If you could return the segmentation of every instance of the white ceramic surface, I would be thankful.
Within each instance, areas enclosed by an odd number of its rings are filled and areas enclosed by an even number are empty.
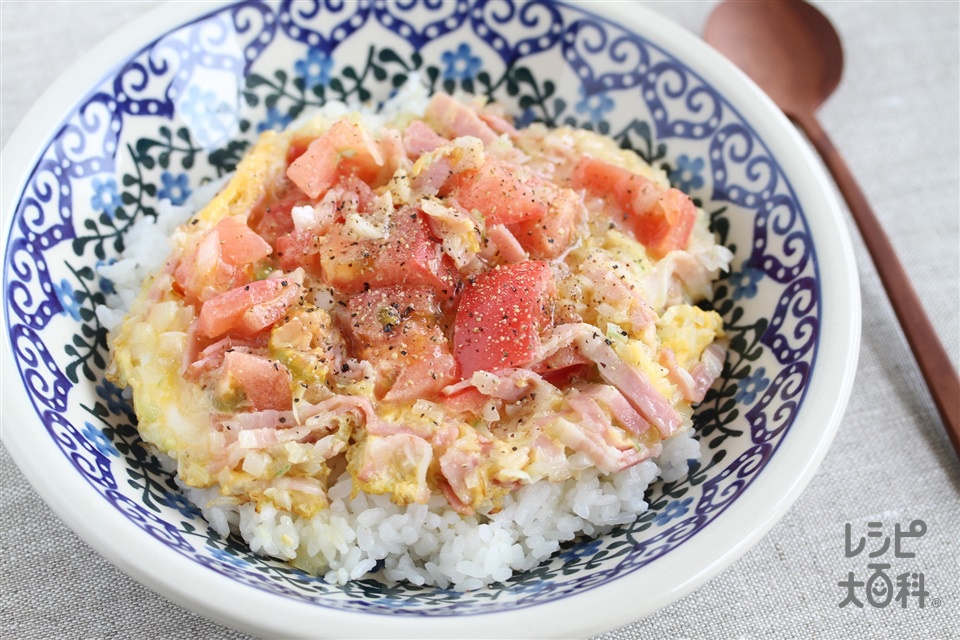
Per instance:
[[[695,38],[639,6],[589,6],[642,37],[656,55],[681,62],[718,94],[731,117],[745,121],[775,160],[799,206],[814,248],[817,307],[816,359],[801,391],[799,410],[742,492],[692,534],[642,566],[589,588],[575,588],[563,597],[524,604],[524,589],[500,590],[501,607],[486,612],[473,601],[460,607],[470,620],[466,624],[455,605],[445,616],[420,616],[412,604],[401,624],[371,603],[372,612],[319,605],[307,599],[270,593],[211,569],[138,524],[142,515],[116,507],[72,463],[63,439],[54,439],[34,406],[8,400],[26,396],[21,377],[12,373],[29,370],[29,350],[10,337],[19,317],[10,304],[30,307],[9,286],[23,277],[23,262],[10,261],[11,220],[31,219],[36,209],[21,209],[36,163],[48,149],[51,138],[89,91],[117,73],[116,61],[130,57],[162,35],[220,5],[166,5],[115,35],[76,64],[38,103],[3,151],[3,166],[24,168],[3,173],[5,269],[4,413],[3,440],[37,490],[75,531],[123,570],[172,599],[221,622],[263,635],[316,636],[320,628],[338,636],[575,636],[611,628],[658,609],[704,583],[738,557],[778,520],[810,479],[832,439],[852,384],[859,337],[859,301],[850,245],[831,190],[806,146],[785,119],[744,77]],[[70,361],[62,352],[71,328],[70,315],[57,312],[38,332],[57,365]],[[679,156],[711,158],[709,144],[718,141],[714,134],[702,138],[667,140],[670,151],[663,160],[676,167]],[[741,304],[758,318],[770,314],[782,289],[761,288],[758,294]],[[740,239],[736,265],[742,268],[755,227],[733,218],[731,238]],[[68,422],[84,423],[73,396],[63,409],[51,408]],[[95,398],[92,383],[81,377],[70,394]],[[708,190],[717,181],[709,176],[698,193],[708,203],[725,201]],[[180,512],[164,507],[157,516],[177,528]],[[97,261],[89,251],[63,260],[91,266]],[[136,120],[131,117],[123,125],[123,135],[137,139]],[[557,85],[576,83],[576,75],[568,69],[557,76]],[[110,459],[110,474],[120,474],[124,459]],[[696,113],[696,99],[689,106],[665,106],[671,116],[682,107]],[[85,182],[80,191],[88,201],[96,189]],[[42,205],[45,215],[56,216],[56,206]],[[49,256],[63,259],[67,252],[52,248]],[[613,110],[610,121],[623,111],[622,99]],[[50,262],[50,272],[60,275],[65,269]],[[734,442],[727,448],[738,453],[746,448]],[[533,68],[548,78],[556,70]],[[291,56],[305,52],[287,46]],[[32,396],[57,396],[48,390]],[[75,218],[84,216],[76,204]],[[96,437],[84,441],[96,447]]]

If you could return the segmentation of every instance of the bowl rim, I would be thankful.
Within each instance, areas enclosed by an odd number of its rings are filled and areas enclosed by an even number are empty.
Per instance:
[[[817,245],[816,267],[820,277],[821,320],[816,371],[810,378],[799,414],[782,442],[785,451],[771,457],[761,475],[780,495],[772,501],[756,488],[741,495],[697,535],[683,543],[683,565],[697,567],[677,572],[678,555],[652,563],[615,581],[577,593],[577,611],[604,611],[603,620],[575,614],[561,599],[518,610],[463,616],[406,618],[401,627],[389,617],[321,607],[243,585],[206,570],[146,534],[115,509],[104,509],[90,520],[83,505],[97,504],[102,498],[88,483],[72,483],[67,493],[62,489],[71,469],[50,438],[33,439],[27,426],[41,423],[30,405],[8,403],[3,419],[2,441],[29,482],[69,527],[111,563],[157,593],[193,611],[231,627],[260,635],[315,636],[320,624],[343,637],[501,636],[564,637],[597,633],[635,621],[683,597],[720,573],[748,550],[780,520],[812,478],[836,434],[852,388],[860,341],[860,296],[852,244],[834,188],[810,147],[776,106],[743,73],[691,33],[643,5],[566,3],[637,33],[687,65],[712,86],[745,119],[774,154],[791,184]],[[162,4],[108,36],[66,70],[33,105],[0,153],[0,165],[21,167],[0,176],[3,207],[2,240],[6,249],[16,204],[39,155],[76,102],[107,75],[169,31],[225,7],[221,2]],[[4,371],[17,371],[7,335],[2,341]],[[639,598],[626,586],[641,587],[646,583],[659,585]],[[735,540],[717,556],[717,539]],[[112,531],[123,543],[113,544],[103,531]],[[746,533],[740,523],[749,520],[756,524]],[[270,610],[269,620],[258,614]],[[829,359],[842,366],[826,366]]]

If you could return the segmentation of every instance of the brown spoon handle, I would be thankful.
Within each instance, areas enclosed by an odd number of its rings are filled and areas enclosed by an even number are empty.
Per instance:
[[[877,218],[849,168],[813,114],[793,114],[792,118],[805,132],[832,174],[849,207],[935,403],[956,452],[960,456],[960,379],[931,324],[924,309]]]

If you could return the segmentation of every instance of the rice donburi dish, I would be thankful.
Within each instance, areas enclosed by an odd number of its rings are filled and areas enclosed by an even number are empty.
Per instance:
[[[171,233],[164,265],[152,269],[126,315],[110,331],[110,379],[130,389],[143,440],[175,463],[179,484],[218,532],[239,534],[254,552],[278,558],[339,584],[376,572],[384,579],[470,590],[533,567],[579,535],[592,536],[633,520],[647,508],[643,492],[655,478],[678,479],[699,451],[692,429],[692,409],[723,369],[723,324],[718,314],[697,307],[731,254],[714,241],[704,212],[636,154],[591,131],[534,125],[518,130],[497,106],[439,93],[428,99],[407,91],[400,109],[375,114],[330,109],[281,133],[264,132],[217,194]]]

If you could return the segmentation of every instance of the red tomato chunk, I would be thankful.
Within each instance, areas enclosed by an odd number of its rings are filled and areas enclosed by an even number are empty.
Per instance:
[[[217,387],[218,395],[222,398],[242,402],[248,402],[254,411],[269,410],[285,411],[290,410],[292,405],[291,384],[291,374],[281,363],[258,356],[237,351],[230,351],[225,353]]]
[[[301,286],[287,277],[272,277],[232,289],[203,303],[199,316],[198,323],[200,334],[211,339],[229,332],[243,336],[251,336],[265,329],[286,315],[287,309],[299,299]]]
[[[527,220],[539,220],[547,214],[548,204],[555,195],[555,188],[525,171],[518,174],[518,168],[488,159],[480,168],[458,174],[453,195],[462,207],[469,211],[476,209],[484,216],[487,225],[504,224],[508,225]]]
[[[395,286],[367,292],[351,299],[345,313],[341,314],[341,323],[347,328],[357,358],[370,361],[378,374],[377,395],[387,401],[403,401],[432,396],[445,386],[454,381],[455,364],[440,322],[443,318],[434,291],[426,287],[409,287]]]
[[[309,203],[307,196],[299,189],[285,181],[278,192],[267,196],[264,200],[252,209],[248,222],[250,227],[262,238],[272,246],[276,247],[278,238],[293,231],[294,225],[291,215],[291,210],[296,206]]]
[[[183,257],[174,272],[174,280],[190,301],[204,301],[228,289],[253,279],[255,262],[270,255],[272,248],[239,218],[227,217],[219,222],[216,227],[207,233],[196,246]]]
[[[481,274],[472,285],[465,288],[458,307],[454,327],[454,350],[460,376],[465,379],[478,370],[493,371],[526,364],[536,358],[540,347],[540,332],[552,323],[552,309],[556,294],[554,278],[548,263],[538,261],[527,261],[499,267]]]
[[[686,248],[696,217],[696,208],[688,196],[673,188],[663,189],[644,177],[595,158],[585,156],[577,164],[571,177],[573,187],[580,189],[585,189],[593,195],[608,198],[619,208],[623,215],[622,222],[645,247],[653,257],[658,258],[673,250]]]
[[[345,120],[338,120],[325,133],[309,144],[306,150],[290,164],[287,170],[287,177],[312,199],[316,199],[337,182],[342,175],[352,174],[368,183],[376,179],[384,163],[380,149],[363,128]]]
[[[417,208],[407,207],[395,212],[389,233],[384,240],[356,240],[342,233],[342,227],[338,227],[323,240],[320,256],[321,267],[326,282],[342,293],[357,293],[371,289],[398,285],[431,287],[446,305],[455,298],[459,282],[459,275],[430,232],[428,224]]]

